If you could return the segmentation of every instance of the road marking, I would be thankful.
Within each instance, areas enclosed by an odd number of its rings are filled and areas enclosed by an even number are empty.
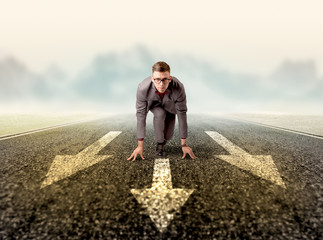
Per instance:
[[[274,129],[283,131],[288,132],[305,136],[319,139],[323,139],[323,136],[318,135],[309,133],[307,133],[300,131],[289,129],[281,127],[276,127],[271,125],[259,123],[258,122],[250,121],[238,118],[234,120],[250,123],[256,125],[262,126],[265,127]]]
[[[0,136],[0,141],[9,139],[22,136],[31,134],[35,133],[49,130],[62,127],[68,126],[80,123],[87,122],[99,119],[102,117],[93,117],[95,118],[86,119],[72,122],[64,124],[57,125],[55,126],[42,128],[38,129],[34,129],[27,131],[19,133],[10,134],[8,135],[4,135]]]
[[[169,159],[155,159],[154,166],[153,178],[152,187],[147,189],[131,189],[132,194],[134,195],[138,202],[144,206],[147,210],[148,214],[160,232],[164,232],[167,228],[167,227],[174,217],[174,215],[185,203],[191,194],[193,193],[194,189],[173,189],[172,185],[170,167],[169,163]]]
[[[57,155],[54,160],[47,174],[46,175],[46,179],[42,182],[41,189],[53,183],[70,176],[97,163],[106,159],[107,158],[111,157],[111,155],[95,155],[121,133],[121,131],[111,131],[100,139],[76,155]]]
[[[215,157],[219,158],[231,164],[249,172],[262,178],[270,181],[286,189],[286,187],[273,160],[271,155],[251,155],[239,147],[235,145],[230,141],[220,134],[214,131],[204,131],[220,145],[232,155],[215,155]]]

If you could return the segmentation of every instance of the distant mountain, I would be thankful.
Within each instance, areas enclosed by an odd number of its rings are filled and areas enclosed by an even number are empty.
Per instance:
[[[42,74],[37,76],[35,81],[32,87],[31,91],[34,97],[49,101],[52,100],[59,100],[64,101],[68,97],[70,92],[69,85],[71,81],[66,74],[61,68],[56,65],[50,65]]]
[[[137,45],[121,53],[110,53],[96,57],[92,63],[83,71],[74,82],[73,88],[80,97],[97,101],[105,101],[116,104],[122,104],[134,106],[135,95],[138,84],[146,77],[151,75],[151,68],[154,62],[162,60],[167,62],[171,68],[171,74],[177,77],[184,84],[189,99],[190,105],[200,109],[203,105],[206,109],[205,102],[205,98],[209,102],[215,101],[214,110],[225,105],[221,101],[227,98],[227,102],[256,99],[262,96],[261,91],[261,85],[256,76],[238,75],[234,75],[227,71],[216,69],[211,63],[197,59],[191,56],[175,54],[169,55],[165,55],[154,52],[141,45]]]
[[[321,81],[317,75],[316,66],[314,61],[285,61],[268,77],[267,82],[267,86],[271,88],[274,91],[278,93],[282,96],[288,98],[302,98],[306,96],[312,95],[312,92],[319,86]]]
[[[3,59],[0,63],[0,98],[10,100],[21,97],[26,96],[29,94],[30,87],[34,84],[35,80],[35,76],[30,72],[24,64],[12,57],[8,57]]]
[[[233,73],[227,70],[219,69],[212,63],[186,54],[167,54],[152,50],[142,45],[138,44],[122,52],[111,52],[99,55],[90,62],[88,66],[72,79],[59,67],[52,64],[45,72],[36,74],[32,72],[22,63],[12,57],[0,60],[0,99],[9,103],[26,99],[32,99],[37,100],[45,105],[53,101],[60,104],[65,108],[69,106],[86,110],[90,109],[113,111],[135,111],[135,97],[138,84],[146,77],[151,75],[151,68],[154,63],[161,60],[165,61],[171,66],[171,75],[176,76],[184,84],[186,91],[189,111],[263,111],[279,109],[288,111],[292,105],[296,110],[301,107],[309,106],[313,109],[320,109],[323,101],[323,79],[317,76],[316,67],[314,61],[285,61],[280,65],[268,76],[249,75]]]
[[[21,62],[12,57],[8,57],[0,61],[0,100],[8,102],[12,102],[28,100],[46,100],[55,99],[62,96],[62,92],[66,84],[66,78],[64,78],[64,73],[60,70],[52,68],[53,69],[49,68],[48,71],[42,74],[36,74],[31,71]]]
[[[145,77],[150,75],[151,64],[153,59],[149,52],[142,46],[139,45],[120,54],[113,53],[97,56],[89,66],[76,78],[72,87],[82,98],[86,98],[98,101],[106,101],[104,100],[114,101],[120,103],[128,100],[133,97],[139,82]]]

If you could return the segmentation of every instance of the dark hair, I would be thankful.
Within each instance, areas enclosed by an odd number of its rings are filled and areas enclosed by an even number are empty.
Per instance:
[[[170,72],[170,68],[168,64],[166,62],[160,61],[158,62],[156,62],[152,67],[152,72],[157,71],[162,72],[166,72],[166,71]]]

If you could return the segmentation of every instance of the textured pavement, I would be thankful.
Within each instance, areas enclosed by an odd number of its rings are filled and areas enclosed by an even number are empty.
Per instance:
[[[139,158],[134,162],[127,161],[137,144],[135,115],[121,115],[44,131],[0,141],[0,239],[7,239],[323,239],[323,140],[239,121],[224,119],[206,115],[198,116],[188,114],[189,136],[187,143],[193,150],[198,159],[182,158],[177,126],[172,140],[168,142],[165,148],[170,167],[172,187],[178,189],[195,189],[162,232],[158,229],[143,206],[132,193],[130,189],[147,189],[152,188],[155,156],[155,146],[151,115],[147,121],[147,134],[144,145],[144,161]],[[111,131],[121,131],[121,133],[99,151],[98,155],[108,155],[112,156],[47,186],[41,187],[54,160],[57,155],[76,155]],[[285,186],[283,187],[227,162],[216,156],[229,155],[228,151],[210,137],[205,131],[215,131],[246,152],[251,155],[270,155]]]

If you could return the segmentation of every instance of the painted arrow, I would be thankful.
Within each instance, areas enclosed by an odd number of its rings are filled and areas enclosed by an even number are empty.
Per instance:
[[[286,187],[273,160],[271,155],[251,155],[242,149],[235,145],[230,141],[220,134],[214,131],[204,131],[220,145],[232,155],[215,155],[215,157],[219,158],[237,167],[250,172],[253,174],[270,181],[286,189]]]
[[[121,133],[121,131],[111,131],[100,139],[76,155],[57,155],[54,160],[46,176],[46,179],[42,182],[41,189],[53,183],[70,176],[97,163],[106,159],[107,158],[111,157],[111,155],[97,155],[101,149],[102,149]]]
[[[173,189],[172,185],[170,167],[169,163],[169,159],[155,159],[154,166],[153,178],[152,187],[148,189],[131,189],[132,194],[134,195],[138,202],[144,206],[147,210],[148,214],[160,232],[164,232],[167,228],[167,227],[174,217],[174,215],[185,203],[191,194],[193,193],[194,189]]]

